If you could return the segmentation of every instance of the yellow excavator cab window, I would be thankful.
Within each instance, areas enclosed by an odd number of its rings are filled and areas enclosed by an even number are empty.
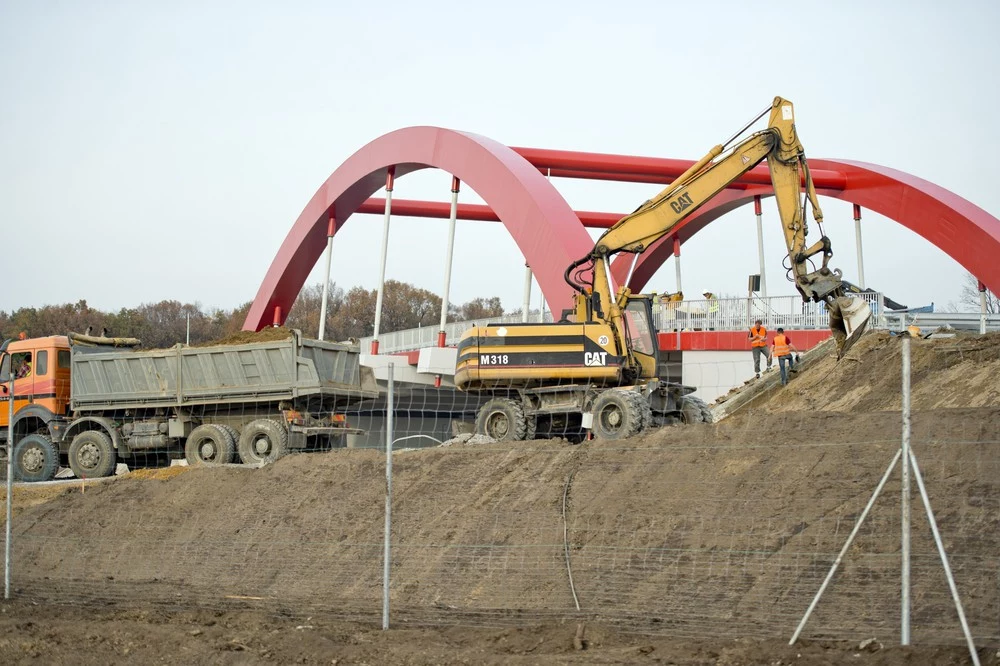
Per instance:
[[[648,355],[654,355],[656,350],[652,330],[648,316],[648,310],[645,301],[631,301],[626,305],[625,315],[632,348],[637,352]]]

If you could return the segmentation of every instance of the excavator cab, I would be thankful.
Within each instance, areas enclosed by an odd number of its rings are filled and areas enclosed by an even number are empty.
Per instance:
[[[636,379],[648,379],[657,377],[658,361],[658,347],[653,319],[651,299],[647,296],[631,296],[628,301],[623,313],[626,332],[628,339],[626,347],[631,353],[635,362],[638,366]]]

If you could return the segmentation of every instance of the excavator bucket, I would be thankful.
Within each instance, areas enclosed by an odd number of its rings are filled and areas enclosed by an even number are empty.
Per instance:
[[[830,321],[830,327],[837,345],[839,360],[861,336],[866,329],[872,315],[871,308],[864,300],[843,296],[835,299],[829,307]]]

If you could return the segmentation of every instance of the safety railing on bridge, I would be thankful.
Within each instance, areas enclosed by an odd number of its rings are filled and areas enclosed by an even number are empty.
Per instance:
[[[654,303],[654,324],[659,332],[693,331],[745,331],[759,318],[770,331],[782,326],[789,330],[828,329],[829,315],[824,303],[805,302],[798,296],[778,296],[766,298],[732,298]],[[946,326],[966,330],[1000,330],[1000,315],[981,315],[977,313],[901,313],[886,310],[882,293],[870,292],[853,296],[864,299],[872,309],[873,317],[870,327],[895,330],[904,326],[901,317],[905,317],[905,324],[931,328]],[[382,334],[379,339],[381,351],[386,354],[437,346],[438,327],[430,326]],[[520,313],[498,317],[448,323],[445,328],[447,345],[454,346],[469,327],[494,323],[521,323]],[[372,337],[361,339],[362,350],[368,350]],[[553,322],[552,314],[545,311],[543,321]],[[528,321],[539,322],[539,315],[535,312]]]
[[[407,351],[436,346],[438,341],[439,327],[433,326],[418,328],[380,334],[379,339],[379,348],[381,353],[391,353]],[[453,346],[457,344],[463,333],[473,326],[497,323],[519,323],[523,321],[521,313],[459,322],[451,322],[445,325],[446,346]],[[554,321],[550,312],[545,311],[541,316],[537,313],[532,313],[528,320],[530,323],[549,322]],[[365,337],[360,340],[360,344],[363,351],[368,350],[373,337]]]
[[[682,331],[745,331],[759,318],[770,331],[780,327],[791,330],[814,329],[825,329],[829,327],[829,314],[824,303],[804,302],[800,296],[780,296],[765,298],[725,298],[721,299],[663,302],[654,304],[654,323],[659,332]],[[879,293],[874,292],[855,295],[869,303],[878,325],[885,310],[883,296]]]

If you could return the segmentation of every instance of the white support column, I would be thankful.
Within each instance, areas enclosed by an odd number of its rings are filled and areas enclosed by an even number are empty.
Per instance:
[[[673,236],[673,252],[675,260],[676,280],[676,288],[677,292],[682,292],[680,256],[680,242],[678,236]]]
[[[377,291],[376,306],[373,339],[371,345],[371,354],[378,355],[380,329],[386,264],[391,214],[391,207],[395,167],[391,166],[387,169],[384,227],[381,249],[380,270]]]
[[[754,197],[754,203],[757,231],[761,296],[766,299],[768,295],[767,292],[764,249],[763,238],[762,214],[761,199],[760,194]]]
[[[978,281],[978,288],[980,299],[980,311],[981,315],[980,320],[980,334],[984,336],[986,332],[987,310],[987,290],[985,285],[982,281]]]
[[[866,289],[866,284],[864,272],[863,255],[861,227],[861,210],[860,205],[854,203],[853,207],[856,236],[857,258],[859,285],[862,289]]]
[[[529,320],[529,316],[531,296],[532,280],[532,271],[529,265],[526,262],[525,267],[525,275],[523,295],[522,318],[522,323],[527,323]]]
[[[453,175],[452,181],[448,239],[447,245],[444,284],[442,298],[438,347],[445,347],[445,328],[447,321],[447,315],[450,296],[450,284],[453,259],[457,214],[458,197],[460,186],[460,180]]]
[[[325,275],[321,303],[320,318],[318,332],[318,340],[325,340],[325,330],[327,315],[329,286],[332,261],[332,248],[336,224],[334,212],[332,210],[328,222]]]

